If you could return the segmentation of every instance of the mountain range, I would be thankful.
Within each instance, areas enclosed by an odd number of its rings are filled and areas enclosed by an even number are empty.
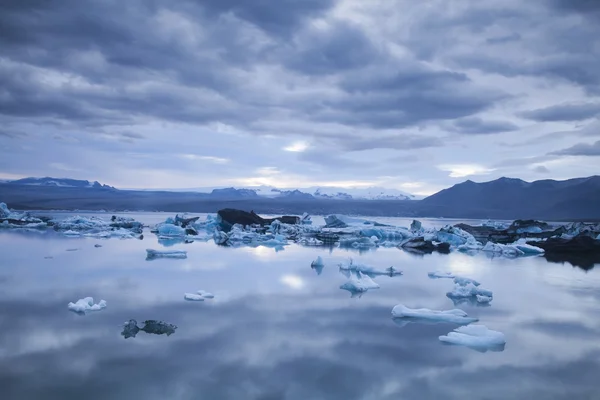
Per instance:
[[[51,178],[28,178],[0,183],[0,200],[17,209],[39,209],[134,210],[184,212],[214,212],[221,208],[229,207],[255,211],[261,213],[303,213],[322,214],[337,213],[361,215],[384,216],[508,219],[528,218],[552,220],[600,220],[600,175],[560,181],[544,180],[531,182],[510,178],[502,178],[488,182],[478,183],[468,180],[420,200],[403,192],[376,188],[360,189],[318,188],[283,190],[271,187],[227,188],[206,188],[206,192],[195,191],[145,190],[127,190],[119,189],[94,181]]]

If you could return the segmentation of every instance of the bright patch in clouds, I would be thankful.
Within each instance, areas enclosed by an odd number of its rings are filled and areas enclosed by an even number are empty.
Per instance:
[[[439,170],[450,172],[449,176],[455,178],[460,178],[469,176],[474,175],[486,175],[494,171],[494,169],[490,169],[476,164],[444,164],[437,166]]]
[[[190,160],[206,161],[211,162],[217,164],[224,164],[229,162],[229,159],[225,158],[210,156],[201,156],[193,154],[182,154],[181,157],[182,158]]]
[[[285,275],[280,278],[280,282],[285,285],[293,289],[300,289],[304,286],[304,282],[302,278],[298,276],[294,275]]]
[[[297,141],[299,142],[295,142],[288,146],[283,148],[285,151],[294,152],[302,152],[306,150],[309,146],[307,142],[301,141]]]

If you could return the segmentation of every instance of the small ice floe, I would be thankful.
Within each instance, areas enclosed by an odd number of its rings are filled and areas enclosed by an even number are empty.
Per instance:
[[[53,256],[45,256],[44,259],[53,259]]]
[[[126,339],[131,337],[135,337],[139,331],[143,331],[150,334],[162,335],[165,334],[169,336],[174,333],[178,326],[161,321],[153,320],[148,320],[144,321],[144,328],[139,328],[136,320],[130,319],[129,321],[125,322],[123,326],[123,330],[120,334]]]
[[[393,277],[394,276],[403,275],[402,271],[397,270],[393,266],[385,269],[386,270],[380,270],[365,264],[355,263],[351,259],[348,264],[342,263],[338,264],[340,270],[345,276],[349,277],[350,273],[355,272],[372,277],[386,275]]]
[[[94,299],[91,297],[87,297],[83,299],[79,299],[76,303],[70,302],[68,305],[68,309],[71,311],[81,315],[84,315],[89,312],[98,311],[105,309],[107,305],[105,300],[101,300],[98,304],[94,304]]]
[[[311,262],[311,268],[315,270],[319,276],[321,274],[325,266],[321,257],[322,256],[318,256],[315,260]]]
[[[456,284],[452,291],[447,293],[447,297],[452,299],[469,298],[476,298],[476,296],[483,296],[488,297],[491,299],[484,303],[489,303],[493,297],[492,291],[476,286],[472,283],[468,283],[464,285]]]
[[[392,310],[392,315],[394,319],[401,319],[407,322],[421,322],[444,323],[469,324],[473,322],[477,322],[479,318],[469,317],[465,311],[458,309],[446,310],[442,311],[427,309],[428,308],[412,309],[400,304],[398,304]]]
[[[68,248],[70,249],[66,249],[66,251],[71,252],[77,251],[80,249],[78,248]]]
[[[455,275],[453,273],[449,272],[436,271],[434,272],[429,272],[428,274],[429,278],[434,279],[446,278],[453,279],[455,278]]]
[[[190,301],[203,301],[206,299],[213,299],[214,297],[215,296],[211,293],[203,290],[199,290],[195,293],[185,293],[184,295],[184,299]]]
[[[505,337],[503,333],[489,329],[483,325],[470,325],[459,327],[446,335],[439,336],[439,340],[446,343],[465,346],[481,352],[489,351],[503,351],[506,343]]]
[[[99,244],[95,244],[94,247],[97,248],[99,248],[103,246]]]
[[[380,288],[379,284],[375,282],[367,275],[363,274],[359,272],[355,272],[350,274],[348,281],[340,286],[340,289],[346,290],[350,292],[352,297],[361,297],[363,293],[367,292],[368,290]]]
[[[299,244],[305,246],[321,246],[325,243],[324,242],[316,238],[312,237],[302,237],[296,242]]]
[[[159,250],[147,249],[147,260],[150,260],[158,258],[164,258],[183,259],[187,258],[187,251],[175,250]]]

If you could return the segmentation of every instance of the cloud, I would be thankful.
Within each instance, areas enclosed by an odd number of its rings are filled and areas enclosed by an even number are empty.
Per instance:
[[[192,154],[182,154],[181,157],[188,160],[195,160],[206,161],[211,162],[217,164],[224,164],[229,162],[230,160],[226,158],[211,156],[203,156]]]
[[[522,117],[540,122],[555,121],[578,121],[592,118],[600,114],[600,103],[565,103],[539,109],[523,112],[518,115]]]
[[[600,141],[596,141],[596,142],[592,144],[580,143],[564,149],[552,152],[549,154],[556,155],[579,156],[600,156]]]
[[[492,121],[494,120],[485,121],[477,117],[470,117],[456,120],[451,127],[451,130],[461,133],[468,134],[491,134],[505,132],[515,131],[519,129],[517,125],[508,121]]]
[[[438,165],[439,170],[450,172],[449,176],[453,178],[461,178],[470,176],[475,175],[486,175],[494,171],[494,169],[487,168],[483,166],[479,165],[471,164],[446,164],[442,165]]]

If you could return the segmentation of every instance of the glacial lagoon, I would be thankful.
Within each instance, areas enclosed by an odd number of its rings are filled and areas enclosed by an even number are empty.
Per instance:
[[[0,228],[0,322],[0,385],[3,399],[291,399],[590,399],[599,397],[597,374],[600,364],[600,266],[586,270],[564,263],[552,263],[539,256],[504,258],[482,252],[416,255],[392,247],[361,250],[287,245],[282,250],[264,246],[231,248],[216,245],[212,240],[164,244],[145,227],[143,240],[110,238],[68,237],[52,230],[32,231]],[[487,328],[504,333],[507,344],[501,349],[485,351],[442,343],[438,338],[458,328],[456,324],[393,321],[391,311],[399,303],[411,308],[446,310],[460,308]],[[356,296],[340,288],[348,279],[336,265],[351,260],[384,270],[392,266],[404,275],[373,277],[379,288]],[[487,306],[474,302],[455,303],[445,295],[455,287],[451,279],[429,279],[432,270],[473,278],[493,292],[493,301]],[[154,335],[143,332],[125,339],[122,326],[131,319],[161,321],[178,326],[172,335]],[[84,315],[68,311],[67,304],[88,297],[106,301],[106,309]],[[146,249],[187,251],[186,259],[146,259]],[[155,213],[123,213],[151,226],[172,214]],[[183,293],[194,293],[202,289],[215,295],[202,301],[185,301]],[[383,223],[407,227],[412,220],[396,218],[375,218]],[[422,220],[424,226],[438,228],[456,220]],[[320,255],[325,266],[319,275],[310,265]],[[108,219],[111,214],[99,213],[95,215]],[[53,213],[61,218],[72,214]],[[316,216],[313,224],[323,223]]]

